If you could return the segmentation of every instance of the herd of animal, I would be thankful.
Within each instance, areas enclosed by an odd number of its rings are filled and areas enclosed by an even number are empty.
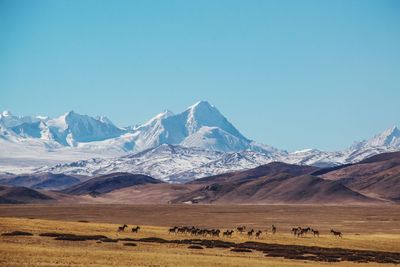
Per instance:
[[[189,226],[175,226],[168,229],[168,234],[188,234],[192,236],[211,237],[222,237],[227,238],[231,238],[235,231],[241,235],[246,234],[250,238],[261,239],[263,233],[267,234],[269,232],[267,230],[261,231],[262,230],[247,229],[246,226],[239,226],[234,230],[226,230],[214,229],[198,228],[194,226],[189,227]],[[309,233],[313,235],[313,237],[319,237],[320,233],[319,231],[309,227],[304,228],[300,227],[294,227],[291,231],[294,236],[299,238],[305,236]],[[330,233],[335,237],[338,238],[343,236],[341,232],[331,229]],[[118,227],[117,232],[124,232],[128,226],[126,224]],[[271,227],[271,233],[274,235],[277,231],[277,227],[273,224]],[[132,233],[138,233],[141,228],[137,226],[131,229]]]
[[[128,225],[124,224],[123,226],[119,226],[117,230],[117,232],[123,232],[126,230],[124,229],[128,227]],[[139,227],[141,226],[135,226],[137,227],[132,227],[131,231],[133,232],[131,233],[138,233],[141,228]]]

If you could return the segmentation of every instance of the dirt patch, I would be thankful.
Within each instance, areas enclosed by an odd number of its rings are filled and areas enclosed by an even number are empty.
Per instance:
[[[189,248],[187,249],[205,249],[201,246],[197,245],[192,245],[187,247]]]
[[[46,237],[55,237],[55,240],[75,241],[82,241],[95,240],[99,240],[101,241],[111,239],[103,235],[78,235],[66,233],[56,233],[52,232],[54,233],[43,233],[39,234],[39,236]],[[107,242],[109,241],[105,241],[103,242]]]
[[[246,253],[251,252],[253,251],[249,249],[237,248],[233,248],[235,249],[231,249],[230,251],[235,252],[248,252]]]
[[[135,241],[143,242],[158,243],[172,243],[172,242],[161,238],[153,237],[147,237],[149,238],[145,238],[135,239]]]
[[[137,246],[137,244],[135,243],[125,243],[122,245],[127,246]]]
[[[229,248],[234,252],[246,252],[259,251],[264,253],[266,257],[281,257],[286,259],[303,260],[327,262],[338,262],[342,261],[361,262],[391,263],[400,264],[400,253],[349,249],[337,248],[331,248],[311,246],[273,244],[257,242],[251,242],[237,243],[220,240],[191,239],[175,240],[168,240],[156,237],[151,237],[135,239],[131,238],[112,239],[102,235],[79,235],[63,233],[43,233],[38,236],[55,237],[56,240],[81,241],[94,240],[102,242],[116,242],[121,241],[138,242],[157,243],[162,244],[166,243],[175,244],[187,244],[189,249],[218,248]],[[137,244],[131,243],[125,243],[124,246],[134,246]]]
[[[303,260],[330,262],[348,261],[357,262],[393,263],[398,264],[400,263],[400,253],[359,250],[335,248],[330,248],[311,246],[290,245],[272,244],[257,242],[236,243],[219,240],[186,239],[182,240],[166,240],[154,237],[145,238],[146,242],[163,243],[186,244],[194,246],[204,246],[208,248],[232,248],[231,251],[238,252],[250,252],[254,250],[263,252],[266,257],[280,257],[288,259]],[[142,239],[138,239],[137,242],[143,242]]]
[[[119,241],[118,239],[105,238],[101,238],[103,239],[100,239],[100,241],[105,242],[110,242],[115,243]]]
[[[120,238],[117,240],[121,241],[125,241],[130,242],[131,241],[135,241],[138,239],[128,238]]]
[[[3,232],[2,236],[33,236],[33,234],[29,232],[17,231],[12,231],[14,232],[4,233]]]
[[[281,257],[290,259],[335,262],[343,261],[364,262],[391,263],[400,263],[400,253],[387,252],[358,250],[337,248],[330,248],[311,246],[289,245],[273,244],[254,242],[244,242],[246,243],[237,244],[236,247],[248,249],[252,249],[264,252],[267,257]]]

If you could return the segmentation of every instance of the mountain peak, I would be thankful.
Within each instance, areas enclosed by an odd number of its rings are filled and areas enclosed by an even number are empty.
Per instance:
[[[386,135],[390,135],[400,133],[400,131],[396,125],[393,126],[385,131],[384,132],[383,134]]]
[[[169,111],[170,110],[165,110],[165,111],[158,114],[143,124],[135,128],[138,128],[148,126],[158,122],[164,119],[169,117],[174,116],[173,112]]]
[[[400,130],[396,127],[398,126],[394,126],[390,128],[389,128],[380,134],[379,134],[375,136],[371,139],[365,143],[369,146],[375,147],[384,146],[389,146],[400,147]]]
[[[201,100],[197,102],[196,103],[189,107],[188,106],[188,110],[191,110],[199,108],[215,108],[215,106],[210,104],[208,101],[204,100]]]
[[[76,115],[80,115],[76,113],[72,110],[69,111],[65,113],[60,117],[62,117],[66,118],[69,117]]]
[[[1,114],[2,116],[7,117],[13,116],[13,115],[10,111],[6,110],[4,110]]]

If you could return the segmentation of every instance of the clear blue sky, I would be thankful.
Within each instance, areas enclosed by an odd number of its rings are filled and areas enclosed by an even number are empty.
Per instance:
[[[7,109],[16,114],[42,114],[56,116],[70,110],[89,115],[105,114],[119,126],[141,123],[165,109],[179,112],[198,100],[207,100],[213,104],[247,137],[279,148],[291,150],[312,147],[328,150],[343,149],[355,140],[367,138],[391,126],[400,124],[400,1],[369,0],[261,1],[207,0],[157,1],[104,1],[98,0],[40,1],[0,0],[0,109]]]

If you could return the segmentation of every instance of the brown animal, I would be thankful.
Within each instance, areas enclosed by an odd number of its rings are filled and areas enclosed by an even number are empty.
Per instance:
[[[251,229],[251,230],[247,232],[248,237],[252,237],[254,232],[254,229]]]
[[[298,231],[302,228],[298,227],[296,228],[292,228],[291,232],[292,232],[294,236],[296,236]]]
[[[317,230],[311,229],[312,233],[313,233],[314,237],[319,237],[319,231]]]
[[[175,226],[169,229],[169,234],[173,233],[174,234],[175,234],[178,228],[179,227]]]
[[[241,234],[246,230],[246,226],[239,226],[238,228],[237,226],[237,231],[241,233]]]
[[[262,231],[260,230],[258,230],[255,234],[256,239],[260,239],[261,237]]]
[[[138,233],[140,229],[140,226],[135,226],[137,227],[132,228],[132,233]]]
[[[272,225],[272,234],[275,234],[277,230],[276,226],[274,225]]]
[[[124,232],[125,228],[128,227],[125,223],[123,226],[119,226],[117,232]]]
[[[223,237],[232,237],[232,235],[234,231],[232,230],[228,230],[224,232],[223,233]]]
[[[337,238],[338,237],[342,238],[342,233],[340,231],[336,231],[332,229],[331,230],[330,232],[334,235],[333,236]]]

